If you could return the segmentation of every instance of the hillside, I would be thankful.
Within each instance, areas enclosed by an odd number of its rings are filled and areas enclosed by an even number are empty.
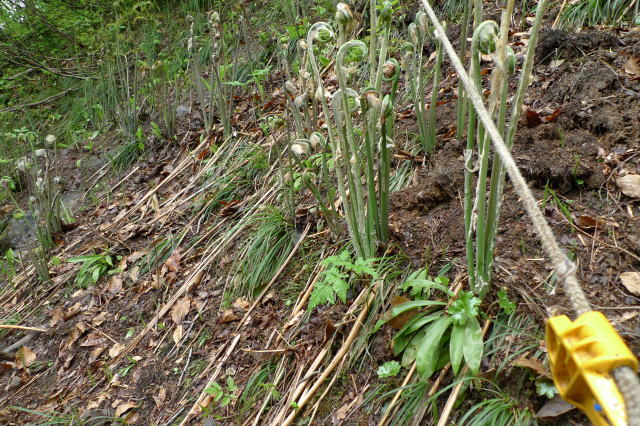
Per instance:
[[[637,2],[506,1],[497,5],[476,0],[432,2],[446,39],[420,2],[396,1],[122,1],[111,4],[90,0],[49,2],[0,0],[0,303],[0,421],[5,424],[259,425],[318,424],[475,425],[590,424],[585,413],[560,399],[549,359],[558,351],[544,337],[549,318],[564,314],[573,320],[591,309],[603,313],[614,327],[597,350],[623,341],[635,355],[640,352],[640,19]],[[615,387],[626,376],[627,425],[638,424],[640,389],[633,361],[623,360],[597,373]],[[451,52],[471,76],[466,87]]]

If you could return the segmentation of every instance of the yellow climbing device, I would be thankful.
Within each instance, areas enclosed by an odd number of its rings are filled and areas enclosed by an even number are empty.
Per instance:
[[[638,367],[638,361],[603,314],[592,310],[580,316],[573,322],[565,315],[557,316],[549,319],[546,328],[547,349],[554,382],[562,398],[581,409],[595,426],[623,426],[628,424],[624,401],[610,373],[613,369],[623,366],[631,367],[635,371]]]

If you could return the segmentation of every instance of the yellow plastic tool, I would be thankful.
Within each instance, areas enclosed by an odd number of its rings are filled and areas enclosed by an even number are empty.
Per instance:
[[[603,314],[592,310],[580,316],[573,322],[565,315],[557,316],[549,319],[546,328],[547,347],[553,379],[561,397],[584,411],[595,426],[627,426],[627,418],[624,400],[617,387],[610,372],[617,367],[628,366],[635,370],[638,368],[638,361]]]

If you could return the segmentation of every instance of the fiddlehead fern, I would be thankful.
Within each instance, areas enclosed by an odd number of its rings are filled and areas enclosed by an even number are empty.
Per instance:
[[[376,90],[380,91],[381,89],[383,77],[382,68],[387,56],[388,45],[391,25],[391,20],[393,11],[391,2],[385,1],[383,5],[381,13],[379,17],[380,23],[383,29],[382,39],[379,50],[379,56],[377,66],[377,70],[374,82]]]
[[[335,19],[338,25],[338,42],[337,46],[339,47],[344,43],[346,38],[347,32],[353,20],[353,14],[347,4],[341,2],[337,4],[336,9]]]
[[[465,162],[465,224],[466,250],[469,274],[469,280],[471,289],[477,293],[476,277],[474,273],[476,266],[474,261],[473,218],[472,184],[473,164],[473,148],[476,136],[478,136],[478,144],[483,146],[484,132],[478,129],[478,135],[476,133],[476,112],[474,106],[469,103],[469,110],[468,114],[469,118],[467,134],[467,143],[464,156]],[[471,75],[474,81],[475,88],[482,97],[482,84],[480,72],[480,53],[486,54],[494,52],[499,35],[499,28],[497,23],[493,21],[486,21],[477,26],[472,39],[471,61]],[[482,146],[479,151],[482,156]]]

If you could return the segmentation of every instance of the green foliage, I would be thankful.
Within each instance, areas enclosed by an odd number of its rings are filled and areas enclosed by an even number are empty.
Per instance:
[[[205,390],[205,394],[206,393],[213,396],[214,401],[218,403],[219,408],[224,408],[237,398],[236,393],[238,389],[233,378],[229,375],[226,380],[226,388],[216,382],[211,383]]]
[[[236,266],[238,273],[236,281],[236,287],[231,291],[235,295],[254,297],[269,282],[277,270],[283,263],[289,254],[294,243],[294,229],[279,209],[270,206],[253,219],[256,226],[254,233],[246,242],[244,253]]]
[[[376,372],[379,378],[393,377],[397,375],[400,371],[401,367],[400,363],[394,360],[388,361],[381,365]]]
[[[483,351],[482,331],[477,318],[480,301],[470,292],[462,291],[456,299],[452,300],[453,295],[446,286],[448,280],[441,275],[433,279],[427,277],[426,269],[412,273],[400,287],[417,299],[394,306],[387,317],[377,323],[374,332],[385,322],[406,312],[418,308],[426,308],[426,311],[415,314],[396,334],[393,339],[393,351],[396,356],[402,354],[402,365],[408,367],[415,361],[417,370],[423,380],[428,379],[438,367],[450,360],[454,373],[458,375],[463,358],[473,375],[478,372]],[[433,289],[442,293],[450,300],[450,307],[445,311],[446,302],[431,299]]]
[[[498,291],[498,303],[501,308],[505,314],[510,315],[515,312],[516,308],[516,304],[509,299],[506,289],[503,288]]]
[[[583,1],[570,2],[560,16],[560,22],[562,27],[570,29],[579,29],[586,26],[611,25],[617,25],[622,21],[626,21],[632,24],[640,25],[640,16],[638,13],[637,3],[632,0],[587,0]],[[633,6],[635,2],[637,7],[633,10]]]
[[[553,383],[547,380],[537,380],[535,384],[536,388],[536,394],[539,396],[543,396],[548,398],[552,398],[558,393],[557,389]]]
[[[367,275],[373,279],[377,278],[377,272],[373,266],[377,259],[366,259],[359,258],[354,261],[348,250],[343,250],[339,255],[326,258],[322,263],[326,267],[322,279],[316,283],[309,299],[308,308],[309,312],[317,306],[323,304],[336,304],[336,296],[344,303],[346,303],[347,293],[350,286],[349,281],[353,278],[363,278]]]
[[[76,285],[81,288],[86,288],[91,285],[95,285],[99,279],[107,273],[112,274],[118,273],[120,271],[114,265],[112,256],[108,252],[104,252],[100,254],[78,256],[67,260],[67,262],[74,263],[81,263],[82,265],[76,277],[75,282]],[[116,257],[119,261],[120,256]]]
[[[473,426],[495,425],[500,426],[529,426],[537,424],[533,413],[527,409],[521,409],[516,402],[507,395],[501,395],[500,397],[487,399],[472,406],[463,417],[459,420],[459,424]]]

